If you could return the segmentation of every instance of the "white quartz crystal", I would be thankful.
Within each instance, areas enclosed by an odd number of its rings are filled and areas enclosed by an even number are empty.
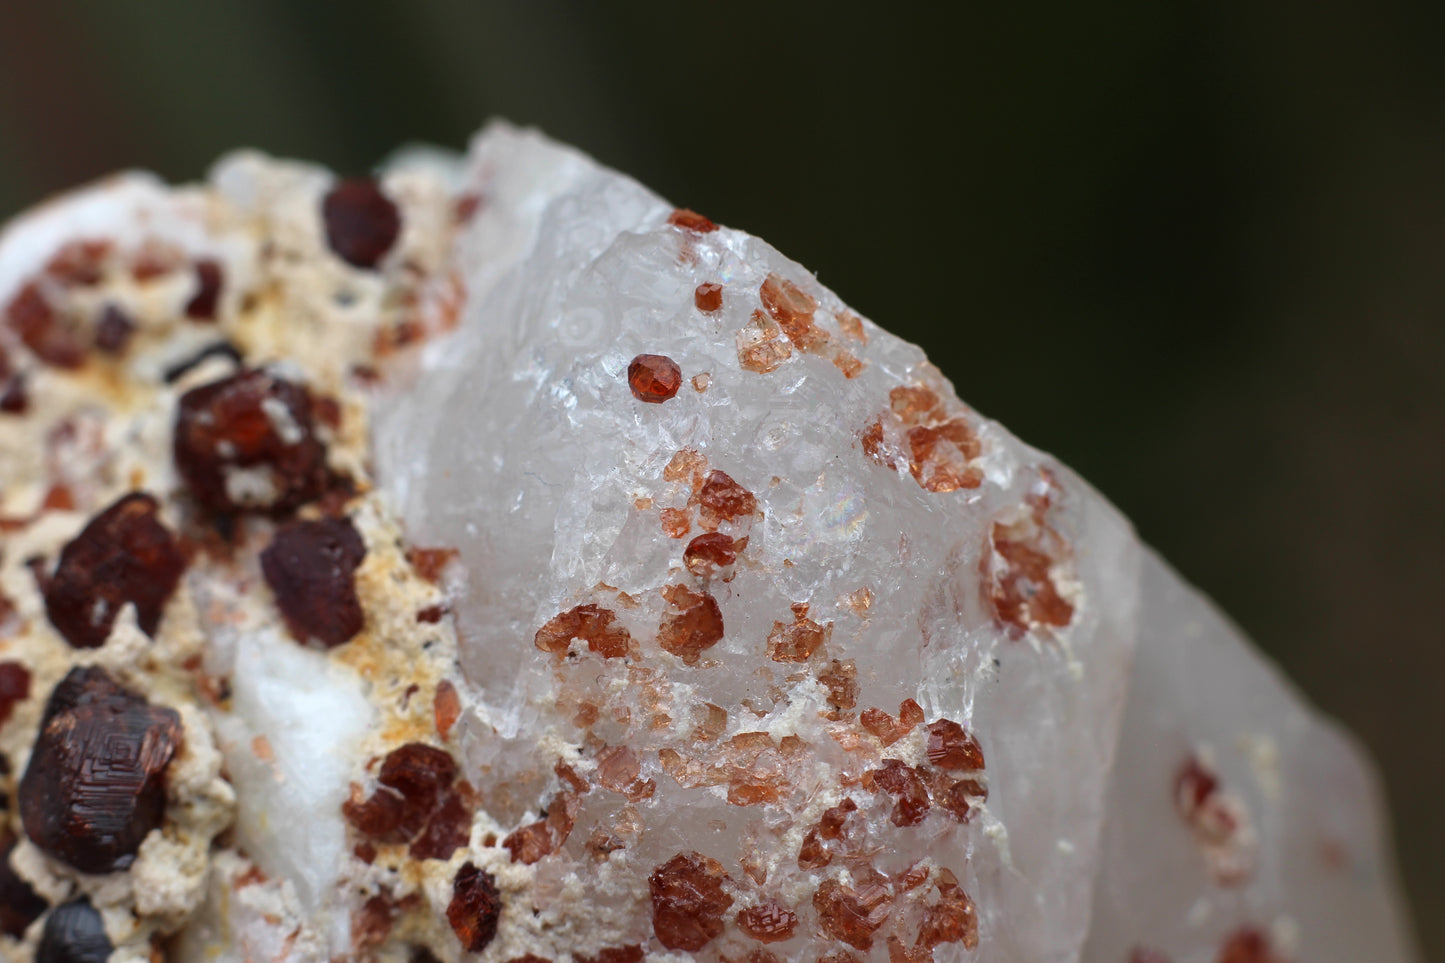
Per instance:
[[[767,894],[798,908],[797,937],[768,949],[801,961],[846,947],[820,939],[811,897],[821,879],[848,874],[842,865],[800,871],[796,858],[804,826],[849,792],[864,805],[877,869],[893,875],[919,859],[953,870],[978,909],[978,949],[939,944],[935,960],[1121,962],[1149,947],[1175,961],[1213,961],[1231,936],[1252,925],[1272,939],[1271,960],[1411,959],[1373,778],[1353,745],[1303,703],[1210,607],[1138,544],[1126,521],[1081,479],[958,403],[918,349],[865,322],[866,345],[846,335],[843,304],[802,268],[742,231],[691,232],[668,224],[672,207],[639,185],[535,134],[494,125],[472,144],[465,181],[483,202],[454,254],[468,289],[459,332],[430,346],[415,387],[380,410],[377,433],[381,479],[415,541],[458,546],[467,577],[459,599],[462,666],[479,697],[465,750],[490,780],[528,780],[543,739],[582,741],[559,701],[567,684],[634,710],[628,722],[600,721],[600,740],[632,747],[657,792],[637,805],[639,824],[607,939],[578,949],[649,940],[647,873],[679,851],[696,850],[723,863],[742,903]],[[987,761],[987,809],[963,827],[932,814],[916,829],[890,826],[887,806],[843,782],[869,766],[848,757],[814,677],[819,659],[856,659],[860,709],[916,698],[929,720],[948,716],[977,734]],[[658,510],[686,505],[692,491],[664,474],[678,450],[695,449],[758,497],[734,580],[713,585],[727,633],[697,666],[687,667],[655,643],[663,586],[685,581],[681,540],[664,535]],[[728,709],[727,737],[750,730],[801,736],[810,747],[791,800],[774,806],[730,806],[725,785],[683,789],[658,765],[659,753],[684,742],[694,707],[707,701]],[[1010,634],[987,603],[986,546],[994,525],[1027,517],[1043,471],[1057,492],[1046,519],[1065,547],[1050,572],[1074,606],[1068,625]],[[890,405],[890,390],[925,384],[979,436],[978,488],[930,492],[909,473],[906,452],[895,471],[865,456],[864,432]],[[1218,883],[1176,802],[1178,773],[1194,753],[1204,753],[1248,812],[1241,877]],[[762,305],[759,289],[775,273],[818,300],[815,322],[830,344],[814,354],[798,350],[767,374],[741,368],[738,335]],[[551,617],[585,601],[618,609],[655,681],[640,687],[613,661],[580,655],[581,668],[553,666],[531,639]],[[768,632],[799,601],[832,635],[808,667],[769,661]],[[642,352],[671,356],[685,377],[677,397],[658,405],[635,400],[627,388],[628,360]],[[613,821],[622,797],[592,793],[553,875],[595,873],[576,843]],[[722,310],[706,315],[693,306],[695,287],[722,284]],[[866,366],[849,378],[826,353],[841,346]],[[919,762],[918,732],[881,753]],[[752,852],[766,864],[766,882],[749,881],[739,860]],[[720,959],[738,933],[731,927],[697,957]],[[891,922],[879,929],[869,959],[886,959]],[[844,599],[865,588],[874,602],[861,617]],[[637,609],[618,607],[601,584],[630,595]],[[558,921],[584,908],[552,905]],[[709,377],[701,393],[686,379]]]

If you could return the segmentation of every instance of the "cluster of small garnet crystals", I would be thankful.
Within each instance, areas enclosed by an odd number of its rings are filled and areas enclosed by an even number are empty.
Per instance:
[[[164,774],[184,735],[179,716],[173,709],[150,705],[144,697],[120,685],[101,667],[76,667],[51,692],[30,760],[19,787],[19,808],[25,832],[42,851],[85,873],[105,873],[129,867],[147,834],[163,823],[166,801]]]
[[[395,748],[383,760],[377,777],[378,787],[370,797],[363,798],[359,787],[354,789],[352,798],[343,804],[343,815],[366,841],[360,851],[367,860],[374,859],[374,844],[408,844],[411,859],[449,859],[457,849],[467,845],[472,818],[471,787],[457,779],[459,769],[453,757],[444,750],[415,741]]]

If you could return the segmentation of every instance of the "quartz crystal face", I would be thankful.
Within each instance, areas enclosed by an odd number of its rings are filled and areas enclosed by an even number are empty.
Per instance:
[[[459,157],[414,152],[361,179],[242,152],[222,160],[204,185],[170,189],[141,174],[109,180],[21,218],[0,237],[0,770],[7,787],[0,831],[0,955],[21,960],[99,959],[298,963],[315,960],[523,963],[1162,963],[1412,961],[1373,774],[1355,747],[1301,700],[1214,609],[1138,542],[1127,521],[1075,474],[962,403],[941,371],[760,240],[685,209],[537,134],[493,124]]]

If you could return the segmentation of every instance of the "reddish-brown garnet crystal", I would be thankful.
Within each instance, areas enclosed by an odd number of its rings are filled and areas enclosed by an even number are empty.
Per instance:
[[[926,910],[918,939],[918,945],[929,950],[941,944],[953,942],[962,943],[966,949],[976,948],[978,941],[978,922],[974,904],[960,886],[954,874],[949,869],[939,869],[937,885],[939,897],[937,903]]]
[[[412,547],[407,550],[406,557],[418,574],[427,581],[434,584],[438,583],[449,565],[459,557],[459,551],[454,548],[426,548]]]
[[[149,635],[155,635],[165,606],[187,564],[174,536],[157,518],[158,501],[147,493],[128,494],[96,516],[61,552],[57,568],[44,589],[47,616],[62,636],[75,648],[93,648],[104,644],[123,606],[134,604],[139,627]]]
[[[668,219],[668,224],[699,234],[709,233],[716,230],[718,226],[708,218],[689,209],[680,208],[674,210]]]
[[[720,862],[695,852],[676,855],[656,868],[649,878],[654,933],[664,947],[676,950],[697,951],[721,934],[724,928],[724,915],[734,901],[724,890],[723,883],[727,877]]]
[[[700,535],[691,540],[684,551],[684,563],[689,572],[701,578],[719,578],[726,580],[731,578],[737,554],[734,538],[718,531]]]
[[[714,283],[703,283],[696,288],[694,294],[694,302],[697,309],[705,313],[712,313],[718,311],[722,304],[722,285]]]
[[[737,914],[737,921],[740,928],[754,939],[764,943],[782,942],[793,937],[798,921],[796,914],[774,901],[769,900],[743,909]]]
[[[444,740],[448,739],[452,728],[460,717],[461,711],[460,697],[453,683],[444,679],[439,682],[434,697],[434,721],[439,736]]]
[[[675,361],[664,355],[640,354],[631,361],[628,368],[628,381],[632,394],[641,401],[651,403],[662,403],[674,397],[678,392],[682,379],[681,370]]]
[[[50,302],[37,283],[31,282],[22,287],[5,309],[6,323],[29,349],[43,362],[54,367],[73,369],[81,367],[85,359],[85,348],[73,324],[61,315]]]
[[[663,594],[674,610],[663,617],[658,630],[658,642],[664,650],[679,657],[687,665],[694,665],[705,650],[723,639],[724,629],[720,608],[712,595],[693,591],[684,586],[674,585],[664,589]]]
[[[640,945],[633,944],[619,947],[613,947],[602,949],[594,956],[576,956],[576,963],[642,963],[645,957],[645,953]]]
[[[435,859],[448,861],[456,850],[466,846],[469,841],[474,808],[468,803],[468,794],[453,788],[446,793],[422,832],[412,842],[408,852],[413,860]]]
[[[485,949],[495,937],[502,909],[501,899],[492,875],[469,862],[461,867],[454,879],[453,896],[447,908],[447,919],[466,952],[478,953]]]
[[[897,759],[886,759],[878,769],[868,771],[864,778],[864,785],[895,797],[896,801],[891,817],[893,824],[902,827],[916,826],[923,821],[931,807],[927,783],[922,772]]]
[[[16,704],[28,698],[30,692],[31,674],[23,664],[13,661],[0,662],[0,728],[2,728],[10,716]]]
[[[711,527],[716,527],[717,522],[735,520],[752,515],[757,509],[756,497],[724,472],[714,470],[709,472],[698,496],[705,519],[711,522]]]
[[[540,628],[534,638],[535,646],[542,651],[558,655],[566,653],[574,639],[586,641],[590,651],[597,653],[605,658],[616,658],[626,656],[631,639],[629,632],[617,619],[614,611],[591,604],[582,604],[554,617]]]
[[[503,839],[502,846],[508,850],[512,861],[530,865],[551,853],[553,848],[551,836],[545,820],[539,820],[518,828]]]
[[[65,287],[88,287],[96,285],[103,279],[105,262],[113,247],[110,241],[98,239],[83,239],[66,243],[54,254],[45,267],[45,275]]]
[[[364,543],[348,518],[292,522],[279,530],[268,547],[261,554],[262,572],[275,597],[279,609],[293,635],[303,641],[314,640],[328,648],[347,642],[363,628],[364,616],[355,585],[355,573],[367,553]]]
[[[1226,939],[1217,958],[1217,963],[1286,963],[1285,959],[1275,951],[1268,936],[1261,930],[1251,926],[1246,926],[1236,931]]]
[[[182,738],[180,716],[172,709],[152,706],[141,696],[120,686],[100,667],[75,668],[55,687],[48,701],[34,749],[19,789],[20,811],[25,832],[42,851],[85,873],[105,873],[130,866],[145,835],[162,824],[166,803],[164,773]]]
[[[186,305],[184,311],[186,317],[198,321],[207,322],[216,320],[224,279],[223,270],[219,262],[208,258],[195,262],[194,268],[196,288],[195,292]]]
[[[982,750],[975,738],[956,722],[946,719],[941,719],[928,725],[927,754],[930,763],[940,768],[961,771],[981,770],[985,767]]]
[[[803,616],[790,623],[774,622],[767,641],[769,659],[777,662],[794,663],[807,662],[823,645],[831,634],[832,624],[822,625]]]
[[[404,801],[402,828],[408,837],[418,831],[435,809],[444,792],[454,784],[458,770],[455,760],[444,750],[421,743],[407,743],[389,753],[384,760],[377,781],[384,787],[400,795]]]
[[[888,920],[892,898],[884,880],[872,878],[878,874],[859,874],[857,886],[847,886],[832,878],[821,883],[813,896],[813,906],[818,915],[821,928],[828,937],[842,941],[859,950],[871,949],[874,933]]]
[[[0,932],[16,938],[22,937],[25,930],[48,906],[10,866],[10,855],[19,839],[8,830],[0,830]]]
[[[251,369],[189,391],[180,398],[172,448],[177,470],[194,498],[205,507],[224,514],[245,511],[286,512],[321,495],[327,481],[326,450],[315,434],[312,401],[305,387],[261,369]]]
[[[767,313],[780,327],[789,340],[802,351],[812,351],[821,347],[828,339],[827,334],[813,324],[813,317],[818,305],[817,301],[792,282],[776,274],[770,274],[760,288],[760,298]]]
[[[411,841],[410,854],[413,859],[447,859],[468,840],[472,813],[466,794],[455,786],[458,770],[454,759],[443,750],[421,743],[407,743],[390,752],[383,761],[378,776],[379,786],[369,799],[361,800],[359,789],[354,787],[352,799],[343,804],[342,811],[347,820],[363,834],[374,840],[391,843]]]
[[[322,214],[328,245],[338,257],[355,267],[373,270],[397,242],[401,229],[401,217],[396,205],[371,177],[345,179],[329,190],[322,203]]]

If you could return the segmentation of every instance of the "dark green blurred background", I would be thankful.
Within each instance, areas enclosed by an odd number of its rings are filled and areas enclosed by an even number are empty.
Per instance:
[[[877,321],[924,346],[970,403],[1080,470],[1134,519],[1143,536],[1238,619],[1316,701],[1360,734],[1383,766],[1418,924],[1434,960],[1445,956],[1445,829],[1441,829],[1445,574],[1445,167],[1445,2],[1131,0],[1115,3],[956,4],[947,12],[917,13],[907,4],[400,3],[116,2],[0,6],[0,216],[64,187],[128,165],[192,180],[223,150],[245,144],[361,170],[407,139],[458,146],[491,114],[538,125],[710,217],[764,236]]]

